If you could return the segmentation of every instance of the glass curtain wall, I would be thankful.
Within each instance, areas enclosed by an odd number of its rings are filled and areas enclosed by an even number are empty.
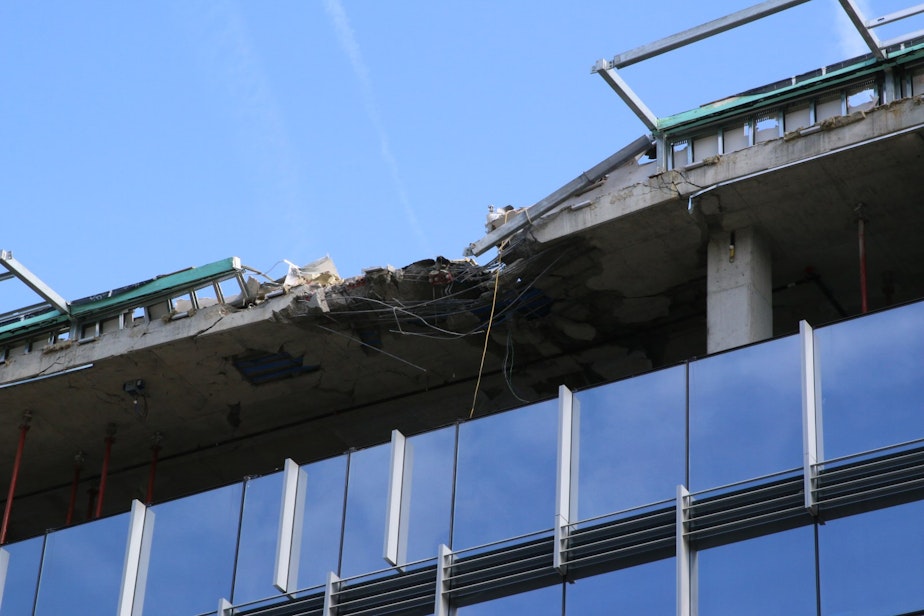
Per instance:
[[[670,508],[678,484],[689,485],[694,497],[706,489],[802,468],[801,345],[799,336],[789,336],[577,393],[578,522],[655,503]],[[697,549],[695,578],[700,614],[900,614],[924,610],[924,505],[916,479],[887,500],[874,495],[861,506],[827,516],[822,502],[820,523],[805,519],[765,535]],[[458,554],[486,544],[539,533],[548,538],[555,521],[559,401],[551,400],[407,438],[410,490],[408,561],[433,561],[439,544],[448,544]],[[277,595],[272,578],[280,513],[282,474],[277,473],[148,508],[153,530],[144,609],[145,615],[213,613],[218,597],[239,604]],[[824,461],[860,454],[891,460],[891,448],[924,450],[924,302],[818,329],[815,334],[823,418]],[[388,568],[382,556],[391,447],[388,443],[300,467],[307,474],[298,583],[303,595],[318,592],[330,570],[345,578]],[[118,599],[130,516],[124,514],[60,530],[4,547],[10,558],[0,614],[113,613]],[[675,612],[676,559],[668,558],[459,608],[460,614],[667,614]],[[844,462],[824,462],[822,473]]]

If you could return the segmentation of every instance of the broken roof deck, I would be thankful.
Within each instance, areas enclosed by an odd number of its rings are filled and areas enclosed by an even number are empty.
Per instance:
[[[797,102],[812,105],[819,95],[844,92],[854,81],[821,81],[784,103],[768,97],[743,113],[738,107],[671,125],[671,132],[642,137],[527,210],[518,212],[469,248],[477,254],[503,243],[501,258],[483,266],[467,260],[426,259],[402,268],[373,268],[345,281],[323,260],[278,280],[261,279],[234,258],[152,279],[81,300],[29,307],[0,317],[0,482],[9,478],[24,411],[33,413],[10,528],[14,540],[64,524],[76,454],[83,451],[82,492],[98,483],[106,436],[116,429],[103,514],[127,510],[131,498],[145,498],[152,447],[160,448],[154,499],[160,501],[277,469],[287,456],[303,463],[386,441],[393,428],[412,434],[466,419],[470,413],[492,306],[494,315],[475,412],[478,416],[554,396],[560,383],[578,389],[705,354],[706,244],[713,233],[748,226],[761,226],[772,245],[774,333],[795,332],[799,318],[818,324],[859,312],[856,245],[857,202],[864,201],[873,307],[924,297],[924,209],[918,206],[917,181],[924,152],[924,107],[919,91],[903,90],[846,121],[820,121],[792,136],[781,125],[778,137],[701,160],[669,161],[671,141],[719,133],[725,122]],[[879,61],[873,73],[880,96],[897,82],[924,84],[924,56],[916,49],[902,67]]]

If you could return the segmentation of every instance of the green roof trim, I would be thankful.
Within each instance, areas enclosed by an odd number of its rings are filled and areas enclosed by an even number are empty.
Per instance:
[[[687,111],[658,119],[658,133],[675,132],[679,129],[686,130],[761,107],[774,105],[832,87],[859,77],[874,73],[891,64],[902,64],[923,57],[924,42],[890,53],[888,60],[884,62],[872,57],[862,59],[855,63],[776,89],[734,96]]]
[[[149,297],[165,294],[172,290],[192,287],[200,283],[204,283],[227,274],[233,274],[241,269],[240,262],[236,256],[213,263],[158,277],[153,280],[126,292],[110,296],[106,293],[88,299],[100,298],[71,308],[72,316],[79,319],[94,313],[117,307],[130,305]]]
[[[55,329],[71,321],[90,321],[95,317],[116,313],[120,310],[141,306],[159,296],[164,297],[168,296],[174,291],[191,290],[202,284],[233,275],[242,270],[238,257],[231,257],[213,263],[157,277],[149,281],[118,290],[110,291],[83,299],[71,306],[71,315],[54,310],[0,327],[0,342],[30,335],[43,330]]]

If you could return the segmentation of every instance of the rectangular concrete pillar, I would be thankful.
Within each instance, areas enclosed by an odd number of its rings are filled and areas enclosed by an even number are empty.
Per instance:
[[[707,278],[707,352],[712,353],[771,338],[773,333],[772,322],[771,256],[768,244],[759,231],[752,227],[734,231],[717,233],[712,236],[708,247]]]

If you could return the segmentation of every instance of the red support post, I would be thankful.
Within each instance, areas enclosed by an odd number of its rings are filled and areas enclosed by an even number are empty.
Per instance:
[[[868,312],[867,279],[866,251],[865,228],[865,221],[861,216],[858,220],[858,231],[860,278],[861,294],[861,310],[864,315]]]
[[[145,505],[151,505],[153,501],[153,495],[156,472],[156,468],[158,460],[158,455],[161,448],[159,445],[157,439],[151,448],[152,456],[149,473],[149,474]]]
[[[104,499],[112,445],[115,440],[115,431],[114,426],[110,426],[105,441],[106,444],[96,504],[94,519],[101,517]]]
[[[66,516],[66,526],[70,526],[73,521],[73,515],[75,510],[79,483],[81,471],[85,458],[84,452],[79,452],[75,455],[74,464],[74,472],[69,503]]]
[[[0,545],[5,545],[10,514],[24,448],[26,435],[30,426],[31,415],[27,413],[23,418],[23,422],[20,426],[20,434],[9,487],[2,520],[2,524],[0,524]]]

